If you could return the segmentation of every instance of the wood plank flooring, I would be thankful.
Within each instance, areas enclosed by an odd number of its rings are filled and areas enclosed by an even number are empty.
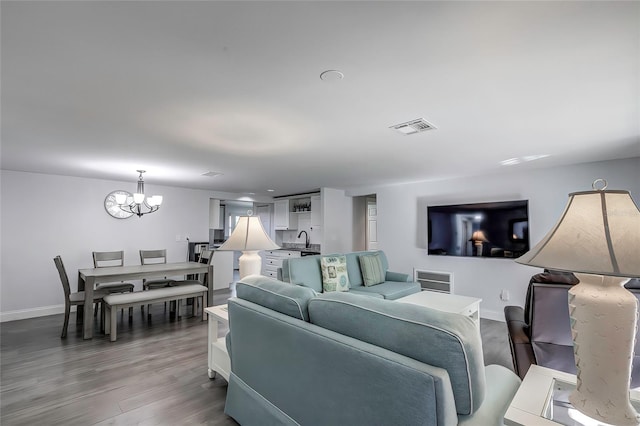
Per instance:
[[[207,326],[200,316],[175,320],[161,303],[152,306],[151,320],[136,307],[131,323],[126,312],[119,317],[118,340],[112,343],[107,336],[100,333],[98,320],[94,324],[94,340],[82,340],[82,327],[75,324],[75,314],[72,313],[67,339],[59,338],[64,315],[58,315],[3,323],[0,330],[1,347],[0,394],[0,418],[2,425],[164,425],[190,424],[237,425],[235,421],[224,414],[227,383],[221,376],[211,381],[207,375]],[[214,294],[214,304],[225,303],[230,291]]]
[[[136,307],[131,323],[126,312],[119,317],[118,342],[111,343],[106,335],[100,334],[98,321],[94,322],[95,339],[84,341],[81,336],[83,329],[75,324],[75,314],[72,313],[67,339],[59,339],[64,316],[56,315],[0,324],[0,424],[6,425],[237,425],[235,421],[224,414],[227,383],[221,376],[211,381],[207,375],[207,327],[200,317],[173,319],[161,303],[153,306],[151,321]],[[505,323],[482,319],[481,326],[486,364],[495,363],[512,368]],[[223,304],[230,295],[229,291],[215,291],[213,304]]]

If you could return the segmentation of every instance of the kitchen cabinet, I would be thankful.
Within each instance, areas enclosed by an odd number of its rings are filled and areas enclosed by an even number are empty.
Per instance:
[[[290,209],[290,200],[278,200],[274,202],[274,230],[297,230],[297,216],[291,214]]]
[[[322,218],[321,199],[321,195],[315,195],[311,197],[311,203],[310,226],[310,242],[313,244],[317,244],[322,245],[322,237],[323,239],[322,228],[323,222]]]
[[[282,263],[283,259],[301,257],[301,251],[292,251],[286,250],[280,249],[282,250],[272,250],[264,251],[263,256],[262,275],[278,279],[280,279],[283,277],[278,277],[277,272],[278,268],[282,268]]]
[[[213,256],[211,261],[213,266],[213,286],[214,290],[225,289],[229,289],[230,285],[233,281],[233,252],[227,251],[214,250]]]
[[[311,196],[311,215],[310,213],[311,219],[311,229],[313,230],[314,227],[321,227],[322,225],[321,199],[320,195]]]

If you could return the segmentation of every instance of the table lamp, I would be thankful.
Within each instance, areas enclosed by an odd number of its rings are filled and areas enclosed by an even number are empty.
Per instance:
[[[629,393],[638,309],[636,297],[623,287],[629,278],[640,277],[640,213],[628,191],[606,190],[607,182],[599,178],[592,185],[593,191],[571,193],[566,207],[558,223],[533,249],[516,259],[517,263],[551,269],[574,272],[580,282],[569,290],[568,301],[577,374],[577,387],[568,399],[578,411],[599,421],[615,425],[640,425],[640,417],[630,403]]]
[[[241,216],[238,221],[230,237],[218,250],[229,251],[236,250],[244,252],[239,259],[239,271],[240,279],[253,274],[259,275],[261,271],[261,266],[262,260],[258,253],[261,250],[268,250],[279,249],[280,247],[272,241],[265,231],[258,216],[251,216],[252,212],[248,211],[248,216]]]
[[[483,243],[488,241],[484,233],[485,232],[481,230],[477,230],[472,233],[472,236],[469,241],[473,241],[476,248],[476,256],[482,256],[483,254]]]

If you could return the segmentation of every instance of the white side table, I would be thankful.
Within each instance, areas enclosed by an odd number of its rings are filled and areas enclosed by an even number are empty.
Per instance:
[[[567,422],[550,420],[554,407],[554,396],[558,391],[568,393],[576,383],[576,376],[571,374],[536,365],[531,365],[522,383],[512,401],[504,417],[504,424],[510,426],[557,426],[561,424],[582,424],[571,419],[569,414],[562,412],[562,408],[555,407],[556,411],[560,410],[554,417],[567,420]],[[640,392],[631,389],[630,394],[633,406],[640,400]]]
[[[229,381],[230,371],[230,361],[225,342],[225,336],[218,338],[218,333],[219,325],[228,326],[228,315],[227,304],[205,308],[205,311],[208,315],[208,377],[212,379],[219,373],[225,380]]]

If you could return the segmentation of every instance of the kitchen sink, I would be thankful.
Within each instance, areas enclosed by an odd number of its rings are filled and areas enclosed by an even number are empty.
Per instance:
[[[301,256],[319,255],[321,253],[320,252],[311,248],[292,248],[286,247],[281,249],[291,251],[297,251],[301,253]]]

